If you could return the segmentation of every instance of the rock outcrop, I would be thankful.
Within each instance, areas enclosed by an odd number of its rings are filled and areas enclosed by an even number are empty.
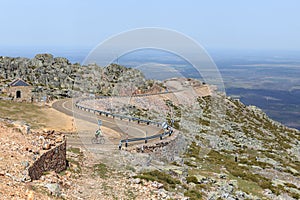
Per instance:
[[[78,63],[70,63],[68,59],[59,57],[54,57],[50,54],[38,54],[32,59],[18,57],[16,58],[0,56],[0,88],[15,79],[20,78],[32,85],[34,88],[33,92],[38,96],[42,95],[57,98],[64,96],[69,96],[80,93],[85,93],[97,95],[112,95],[117,94],[122,91],[128,91],[133,92],[137,90],[143,90],[148,89],[148,83],[145,79],[143,74],[139,71],[134,69],[124,67],[116,64],[112,64],[106,67],[101,67],[95,64],[91,64],[86,66]]]

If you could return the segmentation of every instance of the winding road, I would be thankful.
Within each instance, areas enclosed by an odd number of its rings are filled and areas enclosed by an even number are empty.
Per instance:
[[[82,138],[82,134],[79,133],[80,139],[82,143],[88,143],[93,136],[97,128],[98,119],[102,121],[102,126],[113,130],[118,133],[113,139],[109,139],[104,131],[104,135],[106,138],[106,145],[113,145],[116,149],[121,138],[122,139],[138,137],[143,137],[147,134],[149,136],[157,134],[161,131],[161,127],[159,127],[152,125],[139,124],[136,122],[126,120],[122,120],[115,118],[102,116],[91,113],[81,110],[74,106],[73,99],[65,99],[63,100],[59,100],[53,103],[52,106],[55,109],[70,116],[73,116],[75,120],[78,120],[92,123],[96,126],[90,127],[89,126],[89,130],[82,130],[85,128],[78,127],[76,124],[77,131],[80,132],[85,131],[84,137],[88,137],[86,139]],[[67,144],[76,145],[80,145],[78,139],[76,140],[70,138]],[[82,141],[85,140],[85,142]]]

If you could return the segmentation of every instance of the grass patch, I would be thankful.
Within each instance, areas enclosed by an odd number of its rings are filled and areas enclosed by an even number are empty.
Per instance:
[[[196,168],[198,166],[194,164],[189,161],[186,160],[185,162],[184,160],[184,164],[188,165],[187,166]]]
[[[160,171],[156,170],[148,172],[145,172],[139,175],[135,176],[135,178],[140,178],[149,181],[156,181],[161,183],[164,185],[164,189],[169,190],[174,189],[176,185],[181,183],[178,179],[174,178],[170,175]]]
[[[193,182],[192,183],[198,184],[198,179],[194,176],[190,176],[186,177],[186,179],[187,183]]]
[[[83,153],[79,150],[81,149],[76,147],[73,147],[69,148],[66,150],[75,154],[81,154]]]
[[[284,183],[285,186],[292,188],[298,189],[297,186],[293,185],[295,184],[289,183]]]
[[[192,200],[198,200],[202,198],[202,196],[200,192],[196,190],[189,190],[185,192],[184,191],[184,196],[191,198],[189,199]]]
[[[108,177],[107,172],[108,174],[108,169],[106,165],[102,163],[98,164],[97,164],[93,166],[93,170],[94,174],[99,176],[103,178],[107,178]]]
[[[31,103],[27,103],[23,102],[23,103],[11,101],[0,100],[0,118],[8,118],[12,120],[19,120],[24,121],[29,124],[33,129],[37,128],[41,128],[45,127],[45,124],[47,121],[45,114],[41,107]]]
[[[188,157],[195,157],[196,159],[198,158],[199,160],[199,155],[201,148],[198,146],[197,146],[195,142],[192,142],[185,155]]]
[[[197,146],[194,141],[190,146],[186,153],[185,157],[193,157],[197,159],[194,161],[202,166],[207,165],[212,166],[217,169],[223,166],[227,169],[232,180],[233,179],[238,180],[239,186],[240,189],[246,192],[255,194],[261,196],[262,189],[270,189],[273,193],[278,194],[283,191],[281,188],[272,185],[272,181],[262,176],[251,172],[251,167],[247,167],[253,165],[260,166],[264,168],[268,166],[268,164],[256,161],[255,156],[256,152],[247,152],[248,155],[251,155],[248,160],[246,159],[238,159],[235,163],[235,157],[229,153],[223,152],[223,153],[213,150],[210,151],[205,159],[200,159],[198,155],[202,147]],[[193,178],[194,172],[187,177],[187,182],[193,182],[196,180]],[[208,166],[207,170],[212,170],[212,168]],[[190,163],[185,162],[186,165],[190,166]],[[245,165],[238,165],[240,164],[247,164]],[[240,151],[243,153],[243,150]]]
[[[199,119],[198,123],[205,126],[210,126],[210,121],[202,119],[203,118],[199,118]]]
[[[70,158],[67,158],[67,162],[69,163],[69,167],[68,170],[73,173],[80,174],[81,174],[82,171],[81,166],[79,162],[79,161],[74,160]]]
[[[175,166],[181,167],[181,165],[175,161],[171,162],[171,164]]]

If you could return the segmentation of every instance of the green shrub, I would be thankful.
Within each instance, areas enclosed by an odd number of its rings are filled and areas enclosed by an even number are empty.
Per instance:
[[[81,154],[80,148],[74,147],[70,147],[72,148],[68,148],[67,151],[77,154]]]
[[[190,182],[197,184],[198,183],[198,179],[194,176],[190,176],[186,177],[186,179],[187,183],[191,183]]]
[[[197,200],[201,199],[202,196],[200,192],[196,190],[189,190],[185,192],[184,193],[184,194],[186,197],[190,197],[190,200]]]
[[[170,188],[175,188],[176,184],[180,184],[181,183],[178,179],[174,178],[170,175],[157,170],[153,170],[155,171],[145,172],[139,175],[135,176],[135,178],[139,178],[150,181],[155,181],[159,182],[163,184],[165,189],[168,190],[172,189]]]
[[[197,166],[188,161],[184,161],[184,164],[190,167],[197,167]]]

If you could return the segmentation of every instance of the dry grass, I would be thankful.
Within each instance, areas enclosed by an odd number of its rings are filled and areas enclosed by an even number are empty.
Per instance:
[[[5,118],[13,120],[19,120],[24,121],[28,124],[34,129],[39,129],[43,128],[48,129],[54,129],[58,131],[72,131],[72,118],[65,115],[51,108],[43,106],[39,106],[35,104],[29,103],[21,103],[10,101],[6,101],[0,100],[0,118]]]

